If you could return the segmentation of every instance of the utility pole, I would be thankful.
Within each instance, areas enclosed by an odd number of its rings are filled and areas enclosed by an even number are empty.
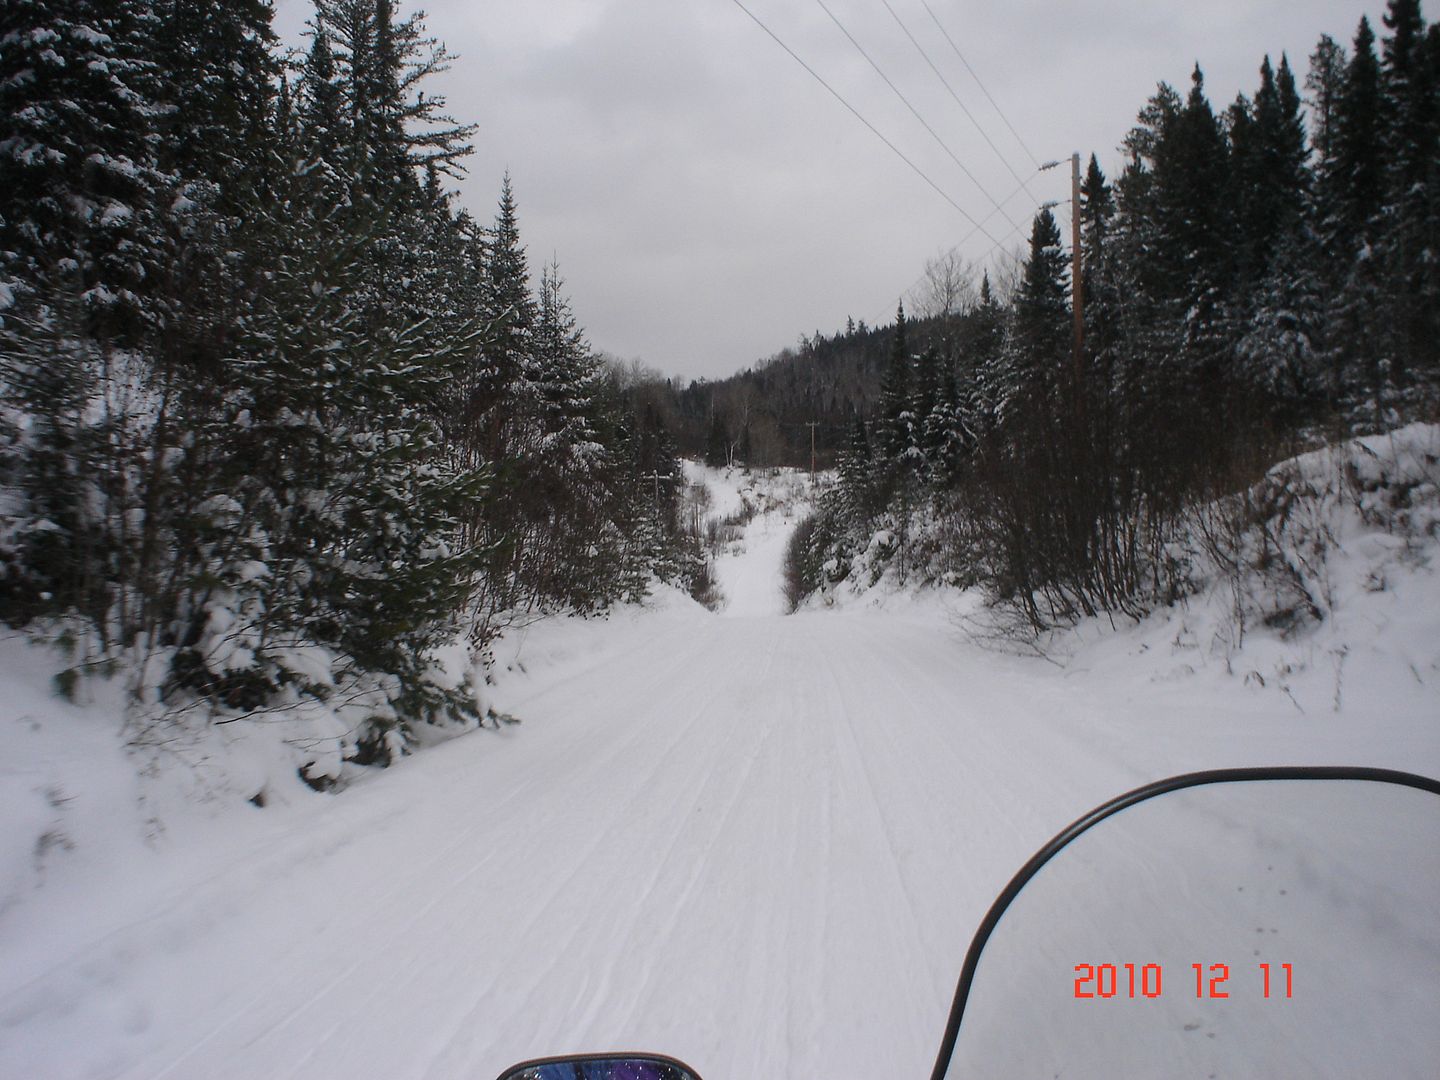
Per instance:
[[[1075,383],[1078,392],[1082,377],[1084,337],[1082,253],[1080,156],[1077,151],[1072,157],[1072,304],[1074,325],[1073,338],[1073,360]]]
[[[811,464],[810,473],[812,488],[814,484],[816,472],[816,429],[819,425],[818,422],[807,422],[806,426],[809,427],[811,436]]]
[[[649,474],[641,474],[639,479],[652,479],[654,483],[654,500],[655,506],[658,512],[659,494],[659,484],[661,480],[670,481],[673,477],[669,474],[661,474],[656,470]]]

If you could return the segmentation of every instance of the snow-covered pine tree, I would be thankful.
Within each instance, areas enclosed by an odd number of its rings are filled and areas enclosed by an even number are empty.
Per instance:
[[[611,454],[598,438],[597,369],[564,291],[558,265],[553,262],[542,270],[527,376],[531,407],[527,476],[521,494],[527,505],[527,528],[532,534],[527,565],[523,571],[538,602],[567,605],[578,610],[591,610],[615,599],[617,568],[599,559],[599,534],[609,522],[607,506],[614,481]]]
[[[1312,120],[1311,145],[1314,156],[1314,170],[1317,181],[1317,200],[1322,201],[1333,177],[1338,149],[1338,112],[1345,85],[1347,58],[1344,47],[1326,33],[1320,39],[1310,57],[1310,65],[1304,86],[1309,95],[1307,102]]]
[[[195,435],[207,466],[192,479],[202,500],[185,526],[203,561],[176,603],[179,630],[169,694],[194,691],[232,708],[252,708],[296,695],[371,692],[372,709],[357,739],[359,760],[385,760],[401,747],[410,724],[473,716],[474,695],[433,681],[434,648],[455,638],[484,552],[461,537],[460,515],[484,493],[486,478],[448,453],[433,418],[446,383],[467,350],[467,337],[436,334],[430,326],[378,326],[371,312],[353,302],[364,290],[366,234],[345,235],[339,211],[321,209],[332,216],[295,218],[253,235],[254,254],[266,270],[254,280],[235,326],[224,401]]]
[[[302,158],[296,171],[308,174],[320,171],[316,190],[330,192],[333,200],[338,203],[342,192],[342,148],[350,144],[340,84],[330,41],[330,32],[323,21],[317,18],[310,22],[311,43],[298,72],[297,91],[297,114],[301,135],[300,151]]]
[[[146,367],[138,351],[166,327],[175,313],[159,284],[174,255],[169,224],[175,181],[158,162],[159,74],[150,50],[155,21],[146,4],[93,4],[75,0],[19,0],[0,9],[0,313],[0,425],[7,429],[0,465],[11,494],[0,516],[0,587],[6,619],[13,624],[75,616],[103,653],[122,641],[135,596],[131,571],[145,543],[136,527],[141,472],[158,461],[147,437],[155,418]]]
[[[279,72],[269,0],[229,0],[224,4],[197,4],[182,0],[163,0],[153,5],[156,17],[154,56],[165,76],[165,110],[160,142],[162,163],[188,181],[190,198],[203,199],[224,217],[246,216],[257,203],[273,197],[271,147],[273,109]]]
[[[1067,323],[1068,260],[1062,245],[1058,226],[1050,209],[1044,209],[1035,217],[1019,289],[1015,298],[1014,317],[1002,349],[995,411],[1001,427],[1016,430],[1035,421],[1048,411],[1055,384],[1064,363]]]
[[[1317,270],[1321,255],[1307,212],[1311,194],[1306,135],[1293,75],[1284,57],[1277,73],[1267,57],[1261,68],[1261,82],[1252,108],[1232,108],[1231,141],[1232,202],[1237,223],[1235,296],[1230,302],[1240,369],[1234,375],[1281,407],[1296,408],[1317,389],[1323,287]]]
[[[148,6],[134,1],[100,5],[80,0],[16,0],[0,9],[0,115],[5,119],[0,154],[0,313],[25,294],[47,300],[61,293],[80,298],[86,325],[77,329],[129,342],[155,326],[162,316],[151,285],[168,259],[166,221],[174,180],[157,161],[160,116],[159,73],[149,48],[156,21]]]
[[[877,409],[876,438],[877,459],[886,470],[897,467],[914,443],[912,401],[914,360],[909,347],[906,317],[903,302],[898,306],[891,345],[881,384]]]
[[[1153,210],[1156,242],[1151,250],[1153,294],[1171,308],[1170,318],[1182,325],[1192,367],[1209,368],[1209,379],[1216,379],[1223,346],[1225,281],[1233,259],[1234,221],[1225,197],[1229,184],[1229,150],[1223,129],[1205,94],[1203,74],[1198,66],[1193,70],[1191,87],[1183,108],[1166,127],[1155,149]]]
[[[1322,234],[1331,256],[1333,282],[1326,319],[1335,397],[1355,412],[1361,400],[1373,422],[1380,422],[1393,373],[1393,333],[1383,310],[1383,274],[1378,252],[1386,169],[1381,122],[1381,76],[1375,36],[1368,18],[1360,18],[1335,113],[1335,155],[1323,189]]]
[[[1277,248],[1300,230],[1308,193],[1307,146],[1298,93],[1287,60],[1283,59],[1277,76],[1267,55],[1261,68],[1261,81],[1252,104],[1242,96],[1229,112],[1231,152],[1229,201],[1233,209],[1237,231],[1234,260],[1237,278],[1233,286],[1242,296],[1266,278]]]
[[[947,423],[945,416],[944,385],[950,363],[933,344],[917,356],[913,364],[913,377],[909,410],[913,419],[913,442],[907,453],[910,466],[921,477],[928,478],[932,466],[936,463]]]
[[[1384,274],[1385,323],[1391,330],[1392,381],[1403,390],[1415,381],[1440,378],[1440,256],[1436,256],[1440,234],[1440,70],[1436,69],[1434,50],[1427,47],[1427,34],[1419,0],[1389,0],[1383,20],[1387,33],[1382,43],[1380,110],[1385,161],[1383,226],[1376,251]]]
[[[524,400],[532,350],[536,311],[531,289],[527,255],[520,237],[517,209],[509,173],[504,176],[496,217],[485,238],[484,267],[486,281],[485,314],[499,329],[491,347],[477,357],[479,368],[475,381],[481,411],[487,415],[483,448],[488,460],[497,461],[505,458],[518,414],[529,409]]]
[[[995,428],[996,410],[1002,380],[1001,359],[1007,313],[995,297],[988,272],[982,275],[978,302],[967,321],[968,352],[971,358],[967,379],[960,385],[960,397],[967,426],[982,440]]]

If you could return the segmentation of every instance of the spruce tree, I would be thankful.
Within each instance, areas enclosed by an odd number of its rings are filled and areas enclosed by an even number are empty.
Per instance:
[[[338,152],[350,140],[344,128],[342,96],[329,34],[324,23],[317,20],[311,23],[311,43],[303,63],[299,85],[300,106],[298,110],[305,141],[305,151],[313,167],[317,163],[336,171],[343,163]]]
[[[1113,281],[1110,240],[1116,209],[1114,194],[1095,156],[1092,153],[1081,188],[1081,238],[1083,253],[1086,341],[1088,354],[1103,358],[1102,369],[1108,369],[1120,318],[1120,298]]]
[[[1344,48],[1328,35],[1323,35],[1310,58],[1310,67],[1305,86],[1310,96],[1308,101],[1313,122],[1312,145],[1315,156],[1315,170],[1322,193],[1328,188],[1336,163],[1338,148],[1337,117],[1344,88],[1347,59]]]
[[[520,384],[528,365],[536,316],[530,286],[527,256],[520,238],[517,210],[509,173],[503,179],[500,201],[494,223],[486,237],[485,259],[486,289],[486,314],[500,328],[493,349],[481,358],[484,368],[480,381],[483,395],[497,414],[504,409],[507,398],[520,392]],[[487,449],[496,458],[503,453],[503,446],[493,442]]]
[[[913,358],[910,353],[905,312],[902,302],[897,308],[896,320],[887,365],[882,378],[877,413],[877,448],[880,458],[890,466],[898,465],[913,444],[913,417],[911,406]]]
[[[1214,332],[1220,316],[1222,284],[1229,268],[1233,230],[1226,195],[1229,184],[1229,158],[1226,138],[1204,92],[1203,75],[1197,64],[1185,105],[1163,129],[1155,148],[1153,214],[1157,234],[1152,250],[1155,295],[1174,304],[1180,314],[1188,313],[1187,334],[1197,344]]]
[[[868,529],[877,509],[875,474],[871,443],[865,421],[857,417],[850,427],[847,441],[838,461],[840,501],[847,518],[863,529]]]
[[[913,369],[913,383],[909,409],[912,416],[913,432],[912,445],[908,452],[911,459],[911,467],[920,473],[928,474],[930,469],[938,460],[949,424],[946,408],[945,385],[949,362],[943,359],[939,350],[932,345],[915,358]]]
[[[1379,61],[1375,53],[1375,38],[1367,18],[1362,17],[1355,37],[1342,95],[1337,104],[1335,119],[1336,151],[1332,176],[1333,205],[1332,211],[1337,227],[1330,231],[1331,236],[1344,243],[1346,252],[1351,256],[1365,246],[1372,235],[1371,222],[1380,210],[1386,160],[1381,147],[1381,110]]]
[[[1287,62],[1283,57],[1278,75],[1273,71],[1268,56],[1261,67],[1261,82],[1251,109],[1243,98],[1231,111],[1231,177],[1237,229],[1235,262],[1240,290],[1253,289],[1270,271],[1271,262],[1279,245],[1291,239],[1300,227],[1306,203],[1308,174],[1306,170],[1307,148],[1299,97]]]
[[[1380,110],[1386,159],[1384,229],[1378,248],[1385,272],[1386,321],[1393,329],[1393,380],[1402,387],[1415,375],[1440,367],[1435,335],[1440,334],[1440,269],[1435,265],[1436,211],[1440,193],[1440,84],[1428,55],[1419,0],[1390,0],[1383,21],[1388,32],[1382,47]]]
[[[225,217],[249,213],[257,200],[273,196],[269,141],[279,68],[274,52],[275,38],[271,25],[272,9],[268,0],[228,0],[223,4],[198,4],[184,0],[163,0],[155,5],[157,20],[156,58],[166,75],[166,112],[161,143],[165,165],[212,193],[207,197]]]
[[[1062,246],[1059,226],[1047,208],[1034,217],[1028,255],[1023,267],[1020,287],[1015,300],[1013,323],[1003,351],[1002,379],[996,411],[1003,426],[1023,423],[1045,409],[1066,356],[1069,261]]]
[[[0,311],[20,294],[44,298],[63,292],[82,301],[68,310],[84,319],[83,329],[132,341],[163,319],[163,303],[154,286],[171,257],[166,245],[167,221],[175,180],[158,162],[158,126],[164,111],[151,45],[156,23],[146,4],[127,2],[95,6],[82,0],[16,0],[0,10],[0,113],[5,123],[0,154]]]

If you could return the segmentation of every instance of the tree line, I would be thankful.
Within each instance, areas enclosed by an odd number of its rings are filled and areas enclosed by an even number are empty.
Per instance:
[[[1341,433],[1382,430],[1436,410],[1440,347],[1440,26],[1426,24],[1418,0],[1389,0],[1381,35],[1363,18],[1349,47],[1323,36],[1310,59],[1307,112],[1289,58],[1263,60],[1256,90],[1218,111],[1209,101],[1198,64],[1185,94],[1162,82],[1123,142],[1124,170],[1111,182],[1091,155],[1076,209],[1082,225],[1084,346],[1073,351],[1069,256],[1050,210],[1036,215],[1019,282],[1003,303],[983,280],[974,303],[950,319],[944,340],[916,348],[901,308],[875,409],[855,423],[839,464],[841,482],[791,550],[790,574],[797,596],[842,576],[878,527],[895,537],[902,575],[925,559],[980,582],[1037,628],[1100,612],[1139,612],[1184,588],[1172,543],[1186,508],[1243,486],[1281,455]]]
[[[76,674],[118,668],[129,672],[135,701],[158,709],[196,700],[233,713],[356,693],[372,703],[352,742],[357,761],[388,760],[418,723],[475,719],[474,690],[440,671],[436,650],[466,637],[477,652],[519,611],[593,611],[642,592],[655,573],[685,583],[698,562],[676,523],[674,484],[655,495],[641,476],[677,473],[675,445],[632,378],[599,360],[584,340],[555,265],[532,280],[508,177],[492,223],[475,221],[446,188],[472,150],[473,127],[453,120],[427,82],[452,61],[418,14],[400,16],[391,0],[316,0],[304,52],[288,55],[276,43],[268,0],[199,4],[168,0],[12,0],[0,17],[0,545],[0,614],[8,624],[68,647]]]

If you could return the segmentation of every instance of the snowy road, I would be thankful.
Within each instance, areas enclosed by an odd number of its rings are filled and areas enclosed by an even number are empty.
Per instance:
[[[490,1079],[520,1057],[601,1048],[651,1048],[684,1057],[709,1078],[926,1076],[965,947],[988,903],[1035,847],[1090,805],[1147,779],[1192,768],[1268,761],[1339,760],[1434,769],[1436,740],[1392,707],[1358,741],[1341,717],[1298,720],[1271,695],[1219,724],[1214,703],[1184,689],[1136,685],[976,648],[934,607],[721,618],[674,600],[652,612],[622,612],[606,623],[561,622],[510,641],[501,657],[503,702],[524,724],[456,739],[367,778],[342,795],[254,812],[216,835],[218,847],[119,879],[103,898],[71,896],[0,922],[0,1075],[8,1077]],[[753,548],[769,560],[781,550],[773,538]]]
[[[714,1077],[833,1075],[824,1063],[845,1060],[859,1077],[931,1059],[964,945],[985,904],[1027,853],[1063,822],[1032,808],[1034,754],[1056,738],[1050,724],[1020,716],[1003,670],[982,682],[932,620],[836,615],[728,619],[675,611],[616,628],[625,650],[603,653],[514,705],[525,725],[440,746],[311,813],[259,824],[247,850],[229,851],[212,877],[121,903],[146,915],[72,947],[73,959],[0,998],[6,1075],[118,1075],[130,1077],[491,1077],[509,1061],[538,1052],[620,1045],[665,1048]],[[1133,779],[1096,761],[1072,796],[1076,808]],[[1077,765],[1091,756],[1073,742],[1062,753]]]

